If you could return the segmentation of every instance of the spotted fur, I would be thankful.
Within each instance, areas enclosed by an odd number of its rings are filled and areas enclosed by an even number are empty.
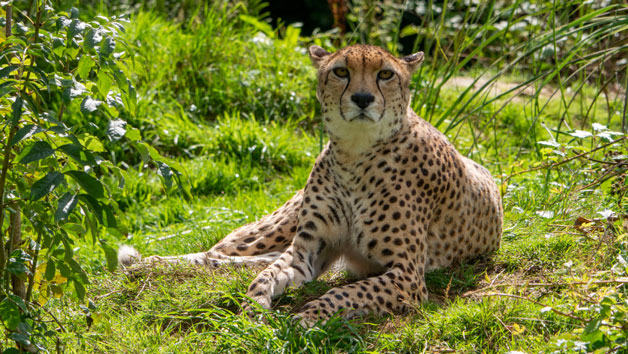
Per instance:
[[[346,318],[365,313],[386,313],[403,310],[412,305],[426,300],[428,296],[424,278],[425,272],[494,251],[500,244],[503,214],[499,192],[487,169],[459,154],[442,133],[416,115],[410,107],[409,85],[412,74],[423,58],[422,52],[398,59],[377,46],[354,45],[332,54],[315,45],[309,49],[310,57],[318,72],[317,96],[322,106],[322,116],[330,141],[318,157],[309,177],[306,187],[278,210],[256,222],[236,230],[207,252],[175,257],[152,257],[148,260],[184,261],[214,266],[224,263],[271,263],[249,286],[247,295],[266,309],[271,307],[271,299],[281,294],[287,286],[297,286],[314,279],[340,259],[351,272],[364,279],[351,284],[333,289],[305,305],[299,315],[307,325],[341,311]]]

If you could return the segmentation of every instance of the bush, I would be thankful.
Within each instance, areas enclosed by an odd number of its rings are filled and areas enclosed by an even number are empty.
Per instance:
[[[124,187],[125,171],[113,163],[107,146],[124,143],[136,148],[146,161],[154,163],[167,186],[179,179],[178,174],[153,148],[142,142],[139,131],[127,125],[125,119],[135,116],[137,108],[136,90],[119,66],[125,55],[119,34],[123,26],[120,19],[100,17],[90,22],[80,21],[77,9],[54,12],[43,2],[37,2],[35,9],[30,9],[23,3],[9,5],[1,20],[7,34],[0,45],[0,107],[11,107],[2,111],[3,124],[0,133],[2,165],[0,172],[0,228],[10,230],[8,239],[3,232],[0,239],[0,313],[5,330],[3,335],[15,342],[18,349],[28,351],[47,350],[43,345],[46,337],[55,336],[54,326],[49,325],[49,315],[39,307],[50,298],[69,291],[71,285],[76,299],[83,301],[89,279],[74,254],[74,245],[77,239],[89,236],[105,253],[108,267],[111,271],[117,267],[116,251],[102,239],[105,233],[119,235],[125,232],[125,227],[117,222],[117,202],[111,198],[113,190]],[[32,299],[35,290],[39,299]]]

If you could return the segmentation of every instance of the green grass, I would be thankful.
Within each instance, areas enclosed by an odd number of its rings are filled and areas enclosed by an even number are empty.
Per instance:
[[[488,167],[502,187],[505,218],[502,247],[493,255],[426,275],[431,300],[407,313],[350,320],[335,319],[320,327],[309,329],[297,327],[289,314],[334,286],[353,281],[346,273],[331,272],[299,289],[290,289],[275,302],[275,308],[252,318],[240,313],[239,305],[248,285],[260,269],[197,269],[183,266],[151,269],[132,275],[107,272],[105,258],[86,240],[77,241],[75,251],[91,278],[87,303],[79,305],[68,296],[52,297],[43,306],[59,323],[59,343],[49,342],[51,349],[58,345],[61,352],[175,352],[179,353],[216,352],[300,352],[317,353],[352,352],[415,353],[426,352],[503,353],[514,350],[530,353],[558,351],[559,339],[578,340],[586,324],[547,308],[590,320],[597,313],[580,309],[586,304],[592,308],[609,294],[626,295],[626,288],[600,284],[571,285],[567,283],[627,276],[617,256],[626,257],[625,199],[614,194],[613,178],[605,182],[610,150],[626,155],[626,141],[590,155],[596,160],[582,159],[509,177],[524,170],[554,163],[604,144],[609,140],[592,128],[594,123],[606,125],[613,132],[621,129],[622,94],[601,93],[600,82],[556,79],[546,85],[553,97],[541,93],[543,63],[526,71],[516,66],[511,55],[505,55],[488,68],[484,77],[518,83],[534,79],[533,96],[499,97],[449,86],[437,79],[450,75],[476,77],[485,71],[482,65],[469,68],[460,58],[440,67],[429,59],[416,81],[413,108],[442,129],[461,152]],[[258,10],[220,4],[190,12],[184,21],[174,21],[157,12],[139,11],[132,15],[124,37],[133,55],[126,68],[138,90],[138,115],[129,123],[141,129],[142,137],[183,167],[184,178],[193,197],[188,200],[175,190],[165,190],[155,171],[138,164],[139,158],[121,147],[120,161],[128,162],[124,191],[114,197],[121,210],[120,220],[128,229],[128,235],[101,234],[111,244],[131,243],[146,255],[172,255],[208,249],[235,228],[273,211],[303,186],[320,147],[313,73],[304,50],[306,41],[328,42],[330,37],[302,38],[293,26],[280,32],[255,19]],[[621,217],[610,224],[596,219],[607,208]],[[584,229],[573,227],[579,216],[594,221]],[[575,129],[591,132],[595,137],[573,137]],[[489,33],[489,23],[468,33]],[[551,39],[546,32],[537,34],[543,44]],[[557,140],[555,147],[538,143]],[[563,72],[549,67],[552,76]],[[462,46],[470,50],[472,41]]]
[[[597,231],[586,237],[563,225],[572,225],[577,217],[595,218],[597,212],[613,206],[604,190],[566,195],[568,191],[594,178],[578,162],[552,169],[550,183],[546,183],[546,170],[519,175],[510,180],[504,196],[505,230],[501,249],[494,255],[471,263],[432,272],[427,277],[431,301],[410,312],[381,318],[369,317],[350,321],[338,320],[314,330],[300,329],[291,321],[290,313],[335,285],[350,282],[345,274],[328,274],[303,288],[290,290],[277,301],[274,310],[252,319],[240,313],[238,304],[258,269],[230,269],[208,270],[186,268],[154,269],[130,279],[122,273],[111,274],[104,271],[104,257],[90,253],[92,281],[89,297],[98,307],[92,314],[93,324],[88,329],[85,315],[80,310],[59,312],[60,321],[74,325],[69,334],[61,336],[68,352],[98,351],[111,352],[295,352],[428,352],[454,348],[457,352],[480,353],[501,353],[511,350],[530,352],[548,352],[561,333],[570,333],[582,326],[577,321],[548,311],[529,301],[501,296],[486,296],[490,291],[466,294],[494,283],[505,286],[492,290],[528,298],[559,309],[573,306],[572,287],[525,287],[525,283],[561,283],[592,276],[596,279],[608,279],[607,269],[613,262],[613,248],[605,244],[598,248],[596,238],[602,235]],[[207,249],[234,228],[264,215],[280,205],[304,184],[318,146],[316,133],[262,122],[225,117],[203,128],[208,141],[201,149],[206,155],[180,160],[188,173],[194,198],[188,202],[174,193],[163,193],[158,179],[146,180],[153,172],[130,173],[125,191],[128,202],[124,216],[134,236],[123,242],[133,244],[145,254],[173,255]],[[547,156],[524,150],[520,158],[501,161],[490,150],[494,146],[475,144],[474,151],[497,176],[521,164],[532,165],[546,161]],[[504,137],[501,153],[518,151],[516,139],[526,132],[507,131],[513,126],[504,124],[498,134],[512,134],[515,142]],[[525,121],[529,112],[523,102],[516,102],[498,114]],[[462,151],[474,145],[464,129],[452,136]],[[245,154],[253,145],[266,146],[265,155]],[[546,219],[536,212],[550,212],[554,215]],[[542,128],[538,131],[544,140],[550,138]],[[61,305],[50,301],[46,306],[54,309]],[[553,120],[550,116],[543,119],[550,125]]]

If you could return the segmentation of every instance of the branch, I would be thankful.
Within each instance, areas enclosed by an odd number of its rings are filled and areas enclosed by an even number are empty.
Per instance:
[[[6,172],[8,168],[8,161],[11,149],[8,146],[13,137],[17,131],[17,125],[10,128],[9,136],[5,147],[5,151],[1,175],[0,176],[0,229],[1,231],[4,220],[4,188],[6,180]],[[8,273],[5,275],[5,265],[9,256],[5,252],[4,234],[0,233],[0,278],[6,277],[8,280]],[[12,6],[8,5],[6,9],[5,38],[7,39],[11,36],[12,16]],[[9,240],[7,240],[7,244],[11,242],[11,238],[9,235]],[[7,283],[7,291],[8,289],[8,281]]]
[[[5,38],[9,39],[8,38],[12,35],[11,29],[12,25],[12,5],[8,5],[6,9],[6,15],[5,34]]]
[[[525,300],[540,306],[551,309],[551,311],[555,313],[584,323],[588,322],[586,319],[567,313],[561,311],[537,301],[526,297],[512,294],[498,293],[487,293],[482,295],[488,297],[496,296],[507,297]]]
[[[600,146],[595,148],[591,150],[571,157],[561,161],[548,164],[521,171],[516,172],[511,174],[504,179],[502,183],[509,181],[512,177],[526,173],[535,171],[539,170],[552,168],[566,163],[578,158],[585,156],[594,152],[605,148],[609,146],[619,142],[625,140],[628,136],[624,136],[620,138]]]
[[[2,165],[2,169],[0,173],[0,230],[4,224],[5,196],[6,178],[12,156],[12,149],[9,145],[19,128],[19,121],[11,127],[4,149],[4,153]],[[5,253],[4,235],[0,234],[0,276],[4,276],[8,279],[9,275],[5,273],[5,267],[9,255]],[[34,43],[38,40],[41,23],[41,14],[43,10],[44,3],[42,3],[38,10],[37,19],[34,25],[35,29],[35,33],[32,42]],[[9,4],[6,11],[6,29],[7,39],[11,34],[11,29],[10,27],[12,15],[12,8]],[[27,86],[30,79],[30,74],[32,70],[28,70],[22,88],[19,92],[20,97],[27,95]],[[31,68],[35,66],[35,61],[33,55],[31,55]],[[10,245],[11,240],[9,236],[8,244]]]
[[[619,284],[628,284],[628,278],[621,278],[614,280],[607,280],[589,281],[587,282],[583,281],[567,282],[545,283],[525,283],[521,284],[515,283],[505,283],[492,285],[479,289],[467,292],[461,295],[463,297],[467,297],[475,294],[484,292],[491,289],[509,287],[552,287],[556,286],[579,285],[590,285]]]
[[[67,331],[66,329],[60,321],[49,311],[40,304],[36,302],[32,302],[28,301],[28,302],[31,306],[35,306],[35,305],[41,309],[49,315],[59,326],[62,331],[67,333]]]

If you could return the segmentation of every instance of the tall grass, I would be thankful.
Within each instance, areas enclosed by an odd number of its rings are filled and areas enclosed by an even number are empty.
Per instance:
[[[128,70],[133,73],[146,102],[161,101],[174,98],[190,116],[200,121],[211,121],[223,113],[239,111],[251,118],[285,121],[309,118],[315,101],[310,89],[312,83],[311,70],[306,55],[298,49],[299,28],[289,26],[282,37],[265,22],[258,20],[242,2],[211,3],[200,8],[182,22],[175,24],[155,12],[142,12],[132,15],[132,21],[126,33],[126,39],[136,54],[136,60],[130,63]],[[145,107],[150,120],[150,107]]]
[[[444,131],[451,132],[466,126],[477,136],[498,124],[496,117],[517,94],[534,110],[527,138],[532,144],[550,137],[536,135],[538,125],[553,98],[560,100],[559,119],[552,128],[554,140],[565,136],[564,132],[592,123],[591,114],[594,108],[607,110],[608,118],[604,123],[615,129],[625,128],[625,99],[628,46],[628,7],[622,2],[605,1],[595,2],[571,1],[484,1],[476,2],[454,1],[397,2],[391,1],[372,2],[364,0],[353,2],[352,31],[345,42],[355,41],[380,45],[407,53],[421,50],[426,52],[426,63],[420,68],[414,84],[413,107],[425,118]],[[447,106],[443,106],[443,90],[459,75],[471,76],[475,81],[462,89],[454,102],[447,100]],[[587,88],[597,90],[593,96],[606,98],[607,107],[601,107],[598,100],[586,100],[581,91]],[[494,87],[502,81],[509,81],[514,74],[518,80],[516,85]],[[498,155],[500,143],[493,136],[492,145]],[[400,37],[405,47],[389,42]]]

